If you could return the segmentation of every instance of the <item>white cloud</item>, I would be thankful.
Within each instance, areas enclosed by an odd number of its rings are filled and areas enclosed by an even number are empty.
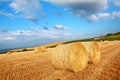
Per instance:
[[[15,40],[15,38],[13,37],[5,37],[0,39],[7,41]]]
[[[30,15],[24,15],[23,17],[36,23],[38,23],[38,18],[34,16]]]
[[[61,25],[55,25],[54,28],[57,29],[62,30],[66,30],[67,28],[65,26]]]
[[[112,19],[112,17],[110,13],[97,13],[99,14],[89,16],[88,19],[89,22],[93,22],[97,21],[102,20]]]
[[[5,11],[0,11],[0,15],[2,15],[10,17],[16,17],[16,16],[10,13],[4,12]]]
[[[15,48],[27,47],[41,45],[50,43],[55,42],[68,40],[72,40],[84,38],[85,37],[79,34],[74,34],[66,32],[62,30],[50,29],[52,30],[44,30],[38,29],[40,30],[30,30],[26,31],[22,30],[12,31],[4,32],[0,32],[0,34],[3,34],[1,35],[0,36],[0,42],[1,46],[0,44],[0,49]]]
[[[36,30],[32,29],[34,30],[20,30],[14,31],[0,32],[0,34],[3,34],[1,35],[0,36],[0,42],[5,41],[17,41],[21,42],[24,38],[24,42],[25,40],[26,42],[30,40],[40,40],[44,42],[44,40],[49,40],[47,41],[51,40],[55,41],[53,40],[65,40],[78,39],[82,38],[82,36],[77,34],[67,32],[66,30],[52,29],[47,30],[41,29],[36,29],[38,30],[34,29]]]
[[[94,22],[99,20],[99,19],[96,15],[92,15],[88,17],[88,22]]]
[[[120,0],[109,0],[111,1],[118,7],[120,7]]]
[[[15,40],[15,37],[14,36],[10,36],[12,35],[8,33],[10,32],[0,32],[0,34],[3,34],[1,35],[0,36],[0,41],[8,41]]]
[[[43,1],[49,2],[55,4],[59,6],[61,6],[65,8],[65,11],[68,11],[73,14],[80,17],[87,19],[88,22],[93,22],[101,20],[105,20],[117,18],[120,18],[120,12],[118,11],[114,11],[110,13],[104,13],[104,9],[105,11],[108,7],[108,3],[111,2],[112,2],[118,7],[120,7],[120,0],[45,0]]]
[[[68,33],[64,31],[55,30],[57,29],[45,30],[40,29],[38,30],[25,30],[27,31],[22,30],[12,31],[4,32],[0,32],[0,34],[3,34],[1,35],[0,35],[0,39],[1,41],[6,40],[17,40],[22,39],[25,38],[23,39],[36,38],[40,39],[44,38],[48,38],[53,39],[57,38],[64,37],[65,33],[66,34]]]
[[[101,19],[107,19],[111,17],[111,14],[109,13],[100,13],[98,15],[100,20]]]
[[[84,17],[95,14],[101,12],[107,8],[107,0],[46,0],[49,2],[56,4],[60,6],[68,7],[69,11],[78,16]]]
[[[120,18],[120,11],[113,11],[112,16],[112,18]]]
[[[38,20],[38,15],[40,11],[41,7],[40,2],[39,4],[39,0],[12,0],[11,4],[10,2],[10,7],[14,9],[17,15],[18,13],[23,15],[24,17],[25,18],[29,20],[31,20],[35,22],[39,21]]]
[[[45,44],[53,42],[63,41],[68,40],[73,40],[78,39],[85,38],[84,36],[79,34],[71,33],[66,30],[62,30],[51,28],[53,29],[46,30],[42,29],[38,29],[34,28],[36,29],[26,30],[21,30],[11,31],[7,31],[3,32],[5,31],[0,31],[0,42],[1,46],[0,44],[0,49],[6,48],[10,48],[23,47],[28,47],[32,46]]]

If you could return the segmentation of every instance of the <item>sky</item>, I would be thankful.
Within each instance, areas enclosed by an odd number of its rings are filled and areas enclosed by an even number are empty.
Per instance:
[[[77,39],[81,39],[99,36],[111,33],[119,32],[120,30],[120,0],[0,0],[0,49],[15,48],[23,47],[27,47],[41,45],[54,42],[63,41],[73,40]]]

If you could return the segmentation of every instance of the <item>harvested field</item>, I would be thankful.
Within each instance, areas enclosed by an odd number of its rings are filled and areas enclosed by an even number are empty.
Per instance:
[[[68,70],[63,70],[55,69],[52,64],[51,57],[50,53],[46,52],[45,52],[42,54],[34,54],[34,51],[30,51],[17,53],[8,55],[6,54],[1,54],[0,57],[0,80],[120,80],[120,41],[109,41],[107,42],[100,42],[101,55],[101,59],[99,63],[97,64],[95,64],[89,63],[86,68],[82,71],[76,73]]]

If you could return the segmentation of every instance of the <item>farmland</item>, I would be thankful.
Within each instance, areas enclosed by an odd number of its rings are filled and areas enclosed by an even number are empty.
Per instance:
[[[1,54],[0,57],[0,80],[119,80],[120,78],[120,41],[108,41],[106,42],[99,42],[101,54],[101,59],[99,63],[97,64],[95,64],[89,63],[86,68],[82,71],[76,73],[68,70],[63,70],[55,69],[53,66],[51,59],[51,53],[47,52],[40,53],[36,53],[33,51],[17,52],[10,54]]]

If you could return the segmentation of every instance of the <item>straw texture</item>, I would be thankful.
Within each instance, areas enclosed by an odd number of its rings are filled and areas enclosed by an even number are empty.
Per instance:
[[[63,44],[58,46],[53,50],[52,51],[52,62],[55,68],[62,69],[66,69],[71,70],[75,72],[78,72],[82,70],[86,67],[88,59],[88,55],[85,49],[81,43],[73,43],[69,44]]]
[[[34,51],[37,53],[42,53],[47,51],[48,50],[44,47],[41,46],[37,47],[36,47]]]
[[[94,42],[81,42],[86,49],[88,54],[89,58],[88,62],[91,62],[95,64],[99,62],[100,60],[100,51],[99,44],[97,42],[93,41]]]
[[[11,54],[10,50],[9,52],[8,50],[7,54]]]

